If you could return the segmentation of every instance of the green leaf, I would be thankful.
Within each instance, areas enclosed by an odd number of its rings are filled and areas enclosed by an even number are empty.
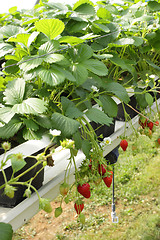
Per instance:
[[[35,123],[36,122],[30,119],[23,119],[23,121],[27,128],[31,128],[29,129],[36,131],[39,129],[39,126]]]
[[[104,124],[108,126],[112,123],[112,118],[109,118],[105,113],[100,110],[95,108],[93,108],[89,109],[89,110],[85,112],[85,115],[91,120],[89,121],[93,121],[97,123]]]
[[[128,103],[130,99],[126,90],[122,85],[116,82],[110,82],[105,85],[105,89],[109,92],[112,92],[113,93],[124,102],[127,104]]]
[[[110,30],[106,25],[96,22],[93,22],[92,25],[96,28],[102,31],[107,33],[111,31]]]
[[[61,69],[61,72],[64,74],[65,78],[72,82],[76,82],[76,80],[74,76],[73,76],[71,72],[67,71],[68,70]]]
[[[43,127],[44,128],[51,129],[52,127],[52,123],[50,118],[44,115],[38,115],[40,116],[35,116],[34,120],[35,118],[35,120],[38,124],[39,125]]]
[[[107,19],[111,20],[112,19],[112,15],[111,14],[107,9],[103,8],[100,7],[97,11],[97,16],[100,18]]]
[[[73,135],[73,139],[75,143],[75,148],[77,149],[81,149],[82,143],[82,137],[80,133],[80,131],[79,131],[75,132],[75,134]]]
[[[122,59],[116,54],[113,54],[113,57],[109,60],[116,65],[120,66],[123,70],[127,70],[128,71],[134,76],[136,75],[135,72],[135,68],[130,64],[125,63],[128,61],[126,59],[126,62]]]
[[[145,98],[149,106],[152,106],[153,102],[153,98],[150,93],[145,93]]]
[[[5,95],[4,100],[7,103],[5,104],[13,105],[21,103],[23,100],[25,89],[25,81],[23,79],[17,78],[19,79],[16,79],[10,82],[8,82],[7,87],[5,90],[4,95]]]
[[[147,100],[146,102],[145,94],[135,94],[136,100],[139,106],[143,108],[143,109],[147,107],[148,105]],[[135,92],[143,92],[143,90],[138,88],[137,89],[136,87]]]
[[[40,33],[35,31],[32,33],[31,34],[28,39],[27,47],[29,48],[32,43],[32,41],[33,43],[39,34]]]
[[[10,37],[8,40],[8,42],[15,42],[22,43],[27,49],[28,41],[28,40],[31,35],[32,34],[26,33],[19,33],[21,34],[17,34],[16,37]]]
[[[5,26],[4,26],[0,29],[0,33],[3,34],[4,37],[7,38],[12,37],[18,34],[23,31],[24,31],[22,28],[14,25],[9,24]]]
[[[82,0],[80,0],[73,6],[73,10],[79,14],[79,15],[83,15],[84,17],[88,16],[92,16],[95,15],[95,10],[93,6],[93,3],[90,1],[84,0],[86,1]]]
[[[53,39],[62,33],[65,27],[64,23],[61,20],[57,19],[43,19],[39,20],[39,21],[35,23],[35,25],[38,31],[43,33],[51,40]]]
[[[134,44],[134,39],[130,38],[122,38],[113,43],[109,43],[110,48],[111,47],[113,46],[117,47],[121,47],[126,45],[130,45]]]
[[[71,20],[73,21],[70,20],[68,24],[69,31],[72,33],[80,32],[87,27],[88,23],[84,21],[78,22],[79,21],[75,21]]]
[[[18,131],[21,127],[23,123],[18,119],[11,119],[13,120],[9,121],[10,122],[6,124],[2,127],[0,127],[0,138],[5,139],[7,139],[14,136]]]
[[[64,136],[69,137],[73,135],[78,129],[80,125],[78,121],[74,120],[59,113],[53,113],[52,116],[52,124],[55,129],[60,130],[61,130],[61,131]]]
[[[91,57],[92,57],[93,53],[93,51],[91,47],[87,45],[83,44],[78,45],[77,47],[69,49],[68,51],[70,56],[72,60],[73,61],[77,63],[77,62],[79,63],[88,59]]]
[[[146,59],[146,62],[155,69],[159,70],[160,72],[160,67],[155,64],[151,61]]]
[[[74,103],[67,98],[65,97],[61,97],[61,101],[63,110],[66,116],[72,118],[77,118],[82,116],[83,114],[75,105]]]
[[[39,76],[43,81],[44,82],[51,86],[55,86],[60,84],[60,83],[64,82],[65,78],[65,76],[63,72],[58,69],[54,67],[52,67],[49,69],[41,68],[41,69],[38,74]]]
[[[23,154],[18,153],[16,154],[12,154],[7,156],[8,161],[9,159],[11,160],[11,164],[12,166],[13,172],[16,172],[22,169],[26,164],[26,163],[22,155]]]
[[[37,115],[41,113],[44,113],[47,109],[46,104],[43,100],[36,98],[29,98],[25,100],[23,100],[23,102],[19,104],[15,104],[12,108],[12,111],[16,113],[23,114],[32,114]]]
[[[9,7],[9,12],[10,14],[14,14],[17,10],[17,6],[15,6],[10,8]]]
[[[86,3],[91,5],[94,6],[93,2],[89,0],[81,0],[77,1],[74,5],[72,11],[73,9],[73,11],[81,5]]]
[[[54,51],[56,51],[59,47],[59,42],[54,40],[53,41],[49,41],[44,44],[40,46],[39,51],[39,55],[42,56],[40,55],[45,55],[46,53],[46,56],[43,56],[41,59],[46,62],[51,63],[58,62],[64,60],[64,56],[61,54],[54,53]]]
[[[83,43],[85,40],[81,39],[77,37],[71,36],[63,36],[65,37],[61,37],[59,40],[60,43],[68,43],[72,45]]]
[[[22,59],[22,63],[20,63],[20,69],[24,71],[24,72],[27,71],[37,68],[43,61],[43,57],[40,58],[38,55],[33,55],[35,56],[27,56]]]
[[[12,110],[12,108],[10,107],[2,107],[4,108],[0,108],[0,120],[5,123],[8,123],[12,118],[15,114]]]
[[[5,43],[0,43],[0,58],[4,56],[9,53],[13,52],[14,48],[11,44]]]
[[[149,1],[148,3],[148,7],[153,11],[160,11],[160,3],[159,3],[156,1]]]
[[[0,222],[0,226],[1,240],[12,240],[13,232],[13,230],[11,225],[3,222]]]
[[[117,116],[118,108],[117,104],[116,103],[110,96],[105,95],[101,95],[100,94],[99,99],[102,103],[102,108],[105,113],[109,116],[111,117],[115,117]]]
[[[59,45],[60,46],[58,41],[54,40],[50,41],[48,41],[40,46],[39,51],[39,55],[42,55],[51,53],[59,49]]]
[[[82,143],[82,150],[84,154],[85,154],[87,158],[90,158],[91,142],[90,144],[89,140],[83,140]]]
[[[13,74],[17,73],[19,70],[19,66],[17,64],[18,62],[14,60],[11,59],[9,60],[5,63],[5,67],[6,67],[8,68],[5,68],[5,72],[11,74],[9,73]],[[8,67],[6,66],[11,66],[9,67]],[[14,65],[12,66],[9,65]]]
[[[104,76],[108,74],[108,70],[106,66],[103,62],[102,62],[98,60],[91,59],[84,61],[83,64],[88,70],[100,76]]]
[[[80,64],[73,64],[72,67],[72,71],[74,78],[75,76],[76,82],[79,86],[80,85],[82,84],[87,80],[88,76],[88,72],[85,66],[84,65],[79,63]]]
[[[134,42],[133,44],[137,47],[142,45],[143,43],[143,38],[141,37],[135,36],[131,37],[133,38]]]
[[[31,128],[27,128],[29,129],[24,128],[23,133],[23,138],[26,140],[36,140],[34,139],[39,140],[42,138],[42,136],[41,132],[37,131],[38,132],[33,131]]]

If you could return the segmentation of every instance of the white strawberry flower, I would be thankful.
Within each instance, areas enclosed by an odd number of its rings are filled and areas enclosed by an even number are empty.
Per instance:
[[[55,130],[57,129],[51,130],[50,128],[50,134],[52,134],[55,138],[55,136],[59,136],[61,133],[61,131],[59,130]]]
[[[110,145],[111,143],[111,138],[109,137],[105,137],[101,143],[100,144],[103,149],[106,145]]]
[[[91,88],[92,91],[95,92],[99,92],[99,90],[96,86],[92,85]]]

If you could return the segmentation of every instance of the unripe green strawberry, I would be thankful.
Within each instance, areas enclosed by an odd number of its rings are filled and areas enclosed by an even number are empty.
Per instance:
[[[31,191],[31,190],[27,188],[25,191],[24,196],[25,197],[30,198],[32,192]]]
[[[44,211],[48,213],[52,212],[52,208],[49,200],[44,198],[40,198],[39,203],[39,208],[44,210]]]
[[[14,196],[14,195],[16,188],[8,184],[7,183],[4,190],[4,194],[8,196],[9,198],[13,198]]]
[[[81,213],[80,212],[79,219],[82,224],[85,224],[85,215]]]
[[[8,142],[3,142],[2,144],[2,148],[6,151],[7,151],[11,148],[11,144]]]
[[[55,216],[56,218],[60,216],[62,214],[62,210],[63,211],[61,207],[59,207],[55,209]]]
[[[59,190],[60,190],[60,194],[63,196],[66,196],[68,192],[70,187],[69,184],[68,184],[64,182],[64,183],[61,184]]]

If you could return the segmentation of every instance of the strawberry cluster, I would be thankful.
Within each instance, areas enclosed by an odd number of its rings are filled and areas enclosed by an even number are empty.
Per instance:
[[[153,138],[152,137],[153,132],[155,132],[157,126],[158,128],[159,124],[159,121],[154,122],[149,120],[142,116],[139,118],[139,123],[141,127],[140,129],[140,133],[145,135],[149,137],[149,138]]]

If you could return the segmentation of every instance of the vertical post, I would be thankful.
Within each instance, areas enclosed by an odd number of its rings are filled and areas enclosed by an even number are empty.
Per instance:
[[[113,224],[114,223],[118,223],[118,216],[116,216],[115,207],[115,202],[114,197],[115,199],[114,193],[115,195],[114,189],[115,191],[114,186],[114,164],[113,166],[113,172],[112,187],[112,210],[111,215]]]

